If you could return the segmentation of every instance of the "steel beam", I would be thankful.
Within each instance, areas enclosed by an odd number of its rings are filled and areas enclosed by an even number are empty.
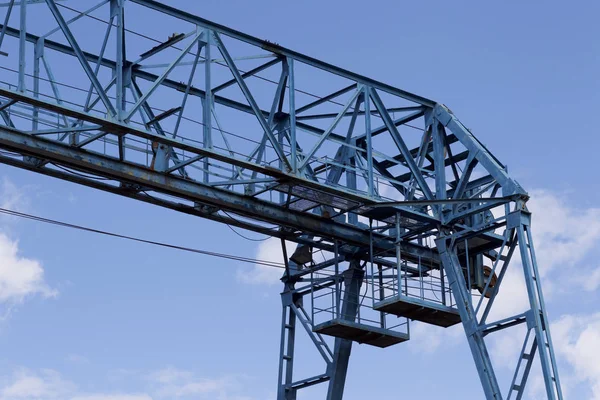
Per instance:
[[[256,46],[285,57],[290,57],[301,63],[312,66],[316,68],[336,74],[349,80],[368,85],[416,103],[431,107],[435,106],[435,102],[426,98],[358,74],[280,46],[213,22],[194,15],[159,2],[151,0],[130,0],[130,1],[160,12],[194,24],[202,26],[228,36]]]
[[[257,199],[173,176],[164,174],[133,164],[113,159],[42,138],[28,135],[7,127],[0,127],[0,147],[82,170],[119,181],[125,182],[179,197],[195,202],[204,203],[254,219],[311,233],[317,236],[324,236],[364,248],[369,246],[370,237],[368,232],[355,226],[339,223],[316,215],[299,212]],[[403,251],[416,257],[429,257],[430,248],[408,243]],[[379,251],[390,251],[394,249],[394,242],[382,235],[374,240],[374,247]],[[430,262],[438,263],[435,256]]]
[[[527,197],[527,192],[513,179],[507,173],[505,167],[489,151],[445,106],[438,104],[434,110],[435,118],[444,126],[451,130],[461,142],[474,156],[479,162],[495,179],[501,185],[504,196],[515,194],[521,194]]]

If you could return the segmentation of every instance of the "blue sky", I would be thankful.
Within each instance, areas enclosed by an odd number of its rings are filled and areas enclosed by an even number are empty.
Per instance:
[[[168,3],[215,21],[444,103],[509,167],[509,171],[532,195],[533,225],[562,375],[570,399],[600,399],[600,368],[593,355],[600,354],[600,267],[596,243],[600,237],[600,182],[597,178],[598,125],[595,119],[600,102],[600,28],[596,22],[600,2],[561,2],[415,2],[400,6],[397,2],[309,1],[285,4],[275,0],[194,2],[181,0]],[[274,399],[279,342],[280,304],[277,279],[252,266],[3,217],[0,223],[0,399],[146,400],[167,398],[237,400]],[[250,257],[278,257],[268,243],[247,241],[218,224],[0,165],[0,204],[5,207],[106,230],[220,252],[232,252]],[[345,399],[441,398],[482,399],[482,392],[461,328],[447,330],[415,325],[411,341],[385,350],[354,346]],[[322,373],[323,364],[299,334],[299,372]],[[493,342],[500,376],[508,375],[504,350],[518,346],[510,336]],[[323,388],[317,387],[300,394],[299,399],[321,398]],[[530,399],[539,395],[539,381],[533,378]]]

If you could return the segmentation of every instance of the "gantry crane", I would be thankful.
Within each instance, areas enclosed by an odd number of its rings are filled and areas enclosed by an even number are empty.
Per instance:
[[[386,348],[409,340],[411,320],[443,327],[463,325],[486,399],[522,399],[533,361],[539,358],[548,399],[563,399],[533,243],[527,192],[509,175],[505,166],[444,105],[204,19],[153,0],[8,1],[0,6],[0,162],[13,166],[200,217],[280,238],[286,266],[283,280],[278,399],[294,399],[302,388],[327,382],[327,399],[341,399],[353,342]],[[511,385],[501,390],[486,341],[489,334],[519,326],[524,335]],[[529,300],[520,314],[496,316],[494,306],[508,269],[521,272]],[[306,379],[294,374],[296,328],[308,335],[324,360],[324,371]],[[287,255],[285,241],[298,243],[294,252]],[[145,21],[155,21],[150,30]]]

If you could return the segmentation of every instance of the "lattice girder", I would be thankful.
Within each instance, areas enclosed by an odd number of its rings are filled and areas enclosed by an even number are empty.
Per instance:
[[[305,328],[316,324],[303,317],[301,297],[323,288],[319,274],[329,274],[331,293],[342,305],[370,281],[379,288],[368,308],[382,321],[369,332],[399,342],[409,337],[386,332],[385,315],[375,306],[390,296],[418,296],[426,308],[430,300],[400,284],[435,277],[441,299],[432,309],[444,310],[449,320],[436,322],[451,325],[459,313],[476,362],[487,399],[503,399],[484,339],[490,333],[524,323],[535,340],[525,341],[508,395],[522,396],[534,355],[540,358],[549,400],[562,397],[531,237],[526,191],[508,174],[505,166],[442,104],[253,37],[152,0],[64,1],[12,1],[0,7],[0,148],[0,161],[6,164],[294,242],[309,250],[306,264],[287,260],[282,338],[294,335],[296,317]],[[280,399],[295,398],[298,389],[329,381],[328,399],[340,399],[352,342],[338,337],[324,374],[305,380],[293,381],[293,363],[284,368],[285,358],[294,350],[283,346],[278,391]],[[529,297],[529,310],[491,324],[486,322],[513,253],[519,248]],[[340,324],[360,330],[360,308],[347,304],[351,312],[338,313]],[[340,283],[346,265],[362,277],[347,282],[352,294],[343,301]],[[313,262],[315,251],[328,252],[323,262]],[[149,17],[164,22],[149,29],[144,22]],[[435,323],[434,311],[421,315]],[[322,339],[314,342],[325,353]],[[494,264],[486,271],[483,259]]]

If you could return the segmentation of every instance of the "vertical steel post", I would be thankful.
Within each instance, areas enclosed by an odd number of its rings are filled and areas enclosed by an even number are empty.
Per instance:
[[[125,57],[124,53],[125,49],[124,17],[123,0],[112,0],[111,3],[111,16],[116,18],[116,75],[116,117],[119,122],[123,121],[124,111],[124,98],[125,94],[124,85],[124,61]]]
[[[338,258],[339,254],[339,247],[337,239],[334,243],[335,271],[334,270],[335,276],[335,292],[334,294],[336,302],[335,309],[335,318],[339,318],[341,311],[341,284],[339,274],[339,262]],[[314,304],[313,307],[314,310]]]
[[[283,150],[283,146],[285,137],[285,126],[283,121],[278,121],[274,129],[277,133],[277,143]],[[279,196],[279,204],[285,204],[286,200],[286,194],[280,191]],[[279,157],[278,163],[278,167],[280,170],[284,169],[284,161]],[[266,154],[266,148],[265,146],[265,156]]]
[[[400,212],[396,212],[396,244],[395,248],[396,252],[396,264],[397,262],[396,269],[397,276],[396,278],[398,287],[397,288],[397,294],[398,296],[402,295],[402,284],[401,275],[402,277],[401,270],[402,265],[401,242],[402,239],[401,234],[401,216]]]
[[[375,193],[374,187],[373,170],[372,140],[371,121],[371,117],[370,104],[371,100],[370,95],[370,88],[365,85],[364,90],[364,101],[365,119],[366,141],[366,149],[368,185],[368,192],[371,197],[373,197]]]
[[[288,91],[289,107],[289,118],[290,136],[291,158],[290,162],[291,162],[292,173],[296,174],[297,170],[297,142],[296,133],[295,88],[295,79],[293,58],[289,57],[287,58],[288,72],[288,77],[289,87]]]
[[[27,20],[27,11],[26,7],[28,2],[24,0],[20,2],[20,21],[19,44],[19,70],[18,87],[18,91],[22,92],[26,92],[25,76],[26,60],[26,46],[27,42],[26,40],[27,28],[26,24]]]
[[[327,400],[341,400],[343,397],[345,383],[352,346],[352,341],[346,339],[336,338],[334,348],[333,360],[328,369],[328,374],[330,377],[327,396]],[[360,265],[360,261],[356,260],[351,260],[348,270],[344,271],[344,283],[345,287],[341,313],[341,318],[350,321],[354,321],[358,312],[360,288],[364,277],[364,272]]]
[[[115,68],[116,84],[116,112],[115,114],[117,121],[122,122],[126,114],[125,109],[125,95],[124,72],[125,55],[124,8],[123,0],[111,0],[111,17],[116,18],[116,64]],[[118,139],[119,151],[119,158],[124,161],[125,158],[125,139],[124,135],[119,135]]]
[[[439,200],[443,200],[447,198],[445,168],[445,133],[442,127],[435,118],[432,125],[433,152],[435,175],[436,198]],[[441,205],[437,208],[441,219],[444,210],[444,206]]]
[[[34,67],[33,80],[34,78],[33,87],[33,94],[35,98],[39,98],[40,78],[40,65],[41,57],[43,57],[44,47],[44,38],[40,38],[35,44],[34,53]],[[39,107],[33,107],[33,111],[32,130],[37,132],[39,125]]]
[[[346,171],[346,186],[354,192],[357,188],[356,165],[356,154],[357,154],[355,149],[347,149],[351,153],[348,158],[349,167]],[[349,213],[348,218],[348,223],[354,225],[358,225],[358,215],[355,213]]]
[[[212,31],[208,30],[206,32],[206,43],[204,47],[205,53],[205,63],[204,67],[205,75],[205,94],[203,108],[204,147],[208,148],[212,148],[212,120],[211,113],[213,100],[211,71],[212,67],[212,42],[213,44],[212,35],[213,37]]]
[[[203,105],[203,147],[210,149],[213,147],[212,138],[212,112],[213,102],[212,87],[211,68],[212,60],[211,49],[213,41],[213,32],[209,30],[206,30],[206,43],[204,51],[205,51],[205,95]],[[208,158],[205,158],[203,164],[204,171],[203,176],[204,182],[208,184],[210,172],[209,173],[210,164]]]
[[[282,303],[282,318],[281,333],[280,350],[279,369],[277,395],[277,400],[296,400],[296,389],[288,389],[293,382],[293,371],[294,357],[295,337],[296,315],[291,306],[294,301],[292,290],[293,290],[293,284],[286,282],[284,285],[284,291],[281,295]]]

